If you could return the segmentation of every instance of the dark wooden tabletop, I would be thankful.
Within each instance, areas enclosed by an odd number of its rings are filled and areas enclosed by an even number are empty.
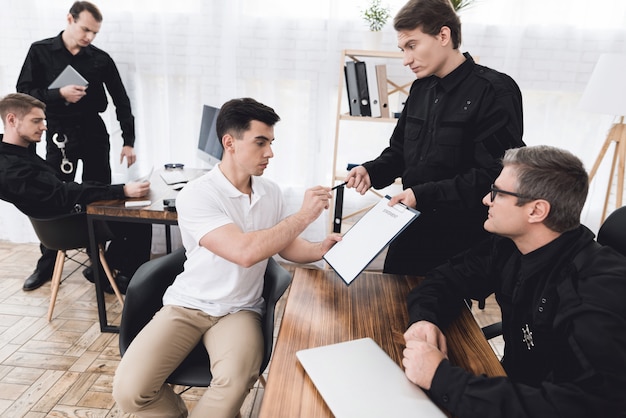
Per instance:
[[[404,345],[403,335],[408,322],[406,294],[422,280],[418,277],[400,276],[371,272],[364,272],[348,286],[331,270],[318,270],[297,268],[290,289],[279,333],[271,362],[260,413],[260,418],[295,417],[332,417],[332,414],[297,360],[295,353],[299,350],[361,338],[371,337],[400,367]],[[470,312],[467,308],[446,332],[450,362],[477,374],[484,373],[491,376],[506,374]]]
[[[124,200],[109,200],[93,202],[87,206],[87,214],[93,216],[107,218],[119,218],[125,220],[142,220],[154,223],[168,223],[175,224],[177,221],[177,213],[173,211],[164,210],[163,199],[176,198],[178,192],[174,186],[168,185],[163,181],[159,174],[163,169],[153,171],[150,180],[151,182],[149,195],[142,198],[128,198]],[[194,178],[202,175],[207,170],[189,168],[185,168],[184,171],[189,178]],[[124,202],[131,201],[139,201],[142,200],[148,200],[152,203],[146,206],[136,207],[126,207]]]

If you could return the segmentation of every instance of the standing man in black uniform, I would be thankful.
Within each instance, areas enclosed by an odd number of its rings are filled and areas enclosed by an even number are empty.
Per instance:
[[[82,181],[98,182],[104,184],[111,184],[110,148],[109,135],[100,114],[105,111],[108,105],[105,87],[113,100],[122,132],[123,145],[120,157],[120,163],[125,157],[128,167],[137,161],[134,151],[135,127],[129,99],[114,61],[108,54],[91,44],[101,27],[102,14],[94,4],[86,1],[76,1],[69,10],[66,29],[55,37],[39,41],[32,44],[24,62],[17,84],[17,91],[28,94],[44,102],[47,107],[46,159],[65,181],[74,181],[78,159],[83,161]],[[50,279],[56,254],[42,247],[42,256],[35,271],[25,281],[23,290],[34,290]],[[68,85],[58,88],[48,88],[55,79],[69,64],[88,81],[88,86]],[[129,224],[127,228],[136,229],[136,234],[146,236],[149,225]],[[116,250],[117,246],[114,239],[112,251]]]
[[[421,215],[389,247],[384,268],[387,273],[422,275],[448,258],[469,247],[485,236],[482,224],[486,216],[486,209],[479,202],[501,169],[500,160],[506,149],[523,146],[522,95],[516,83],[508,76],[475,63],[469,53],[460,53],[461,35],[460,20],[448,0],[410,0],[397,14],[394,21],[399,47],[404,53],[404,62],[418,77],[411,87],[408,99],[387,148],[374,160],[352,169],[345,180],[362,195],[371,187],[379,189],[388,186],[401,176],[404,191],[390,199],[390,205],[401,202],[420,211]]]
[[[105,91],[105,85],[114,103],[124,142],[119,162],[126,158],[129,167],[137,160],[134,151],[135,132],[134,119],[131,111],[130,100],[123,85],[115,63],[109,55],[91,44],[101,27],[102,15],[96,6],[86,1],[77,1],[71,7],[67,17],[68,22],[65,30],[55,37],[39,41],[32,44],[24,62],[17,84],[17,91],[36,97],[46,104],[48,127],[46,160],[60,171],[63,155],[53,138],[60,142],[65,140],[65,154],[73,169],[62,171],[65,181],[74,181],[76,164],[80,158],[83,162],[83,181],[96,181],[110,185],[111,179],[109,134],[99,114],[106,110],[108,103]],[[73,67],[89,82],[88,86],[68,85],[61,88],[47,88],[68,65]]]

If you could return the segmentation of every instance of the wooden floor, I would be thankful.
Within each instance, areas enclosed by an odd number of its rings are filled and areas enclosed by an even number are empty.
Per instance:
[[[65,279],[60,289],[52,321],[48,322],[46,317],[50,296],[49,283],[34,291],[24,292],[22,288],[24,280],[32,271],[40,254],[37,244],[17,244],[0,241],[0,417],[14,418],[69,417],[131,417],[118,409],[110,394],[114,372],[119,362],[118,334],[100,332],[98,321],[94,286],[83,278],[81,265],[66,260]],[[258,416],[263,394],[263,387],[257,382],[241,409],[241,418],[254,418]],[[489,299],[485,310],[474,312],[481,326],[498,320],[499,316],[495,302]],[[119,323],[121,307],[112,294],[106,296],[109,321]],[[193,388],[182,395],[191,410],[205,389]],[[286,294],[277,305],[277,321],[281,320]],[[496,353],[501,354],[502,339],[493,339],[492,344]],[[76,254],[79,260],[86,260],[85,254]],[[277,335],[280,322],[275,329]]]

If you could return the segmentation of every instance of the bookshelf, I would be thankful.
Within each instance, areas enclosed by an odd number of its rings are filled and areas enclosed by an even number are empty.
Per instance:
[[[356,62],[365,61],[369,58],[375,59],[377,63],[399,65],[397,61],[403,59],[403,52],[395,52],[368,50],[343,50],[340,59],[338,78],[338,94],[332,167],[333,171],[333,184],[343,182],[348,172],[346,168],[347,162],[342,162],[343,167],[338,167],[338,159],[342,138],[342,125],[349,123],[383,123],[396,125],[398,119],[393,117],[352,116],[349,112],[342,111],[348,100],[344,69],[346,62],[352,61]],[[338,188],[333,198],[332,206],[334,210],[334,215],[331,223],[330,230],[336,232],[341,232],[343,221],[348,221],[368,210],[371,205],[359,209],[343,215],[343,202],[344,192],[343,188]],[[392,97],[397,93],[408,96],[410,86],[414,80],[400,84],[387,75],[386,83],[388,96]],[[379,147],[376,152],[380,153],[387,145],[389,137],[378,138]],[[382,195],[371,188],[370,192],[382,198]],[[355,161],[356,164],[364,161]]]

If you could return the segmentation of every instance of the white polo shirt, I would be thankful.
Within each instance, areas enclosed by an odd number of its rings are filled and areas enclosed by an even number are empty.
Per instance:
[[[282,193],[277,184],[261,177],[252,177],[252,193],[251,197],[238,191],[222,173],[219,165],[201,177],[188,183],[178,194],[177,203],[178,221],[187,258],[183,271],[166,291],[163,297],[163,305],[177,305],[200,310],[214,316],[221,316],[245,309],[263,313],[263,300],[262,295],[267,259],[249,268],[244,268],[214,254],[199,244],[201,238],[212,230],[233,222],[244,232],[266,229],[275,225],[283,219],[284,203]]]

